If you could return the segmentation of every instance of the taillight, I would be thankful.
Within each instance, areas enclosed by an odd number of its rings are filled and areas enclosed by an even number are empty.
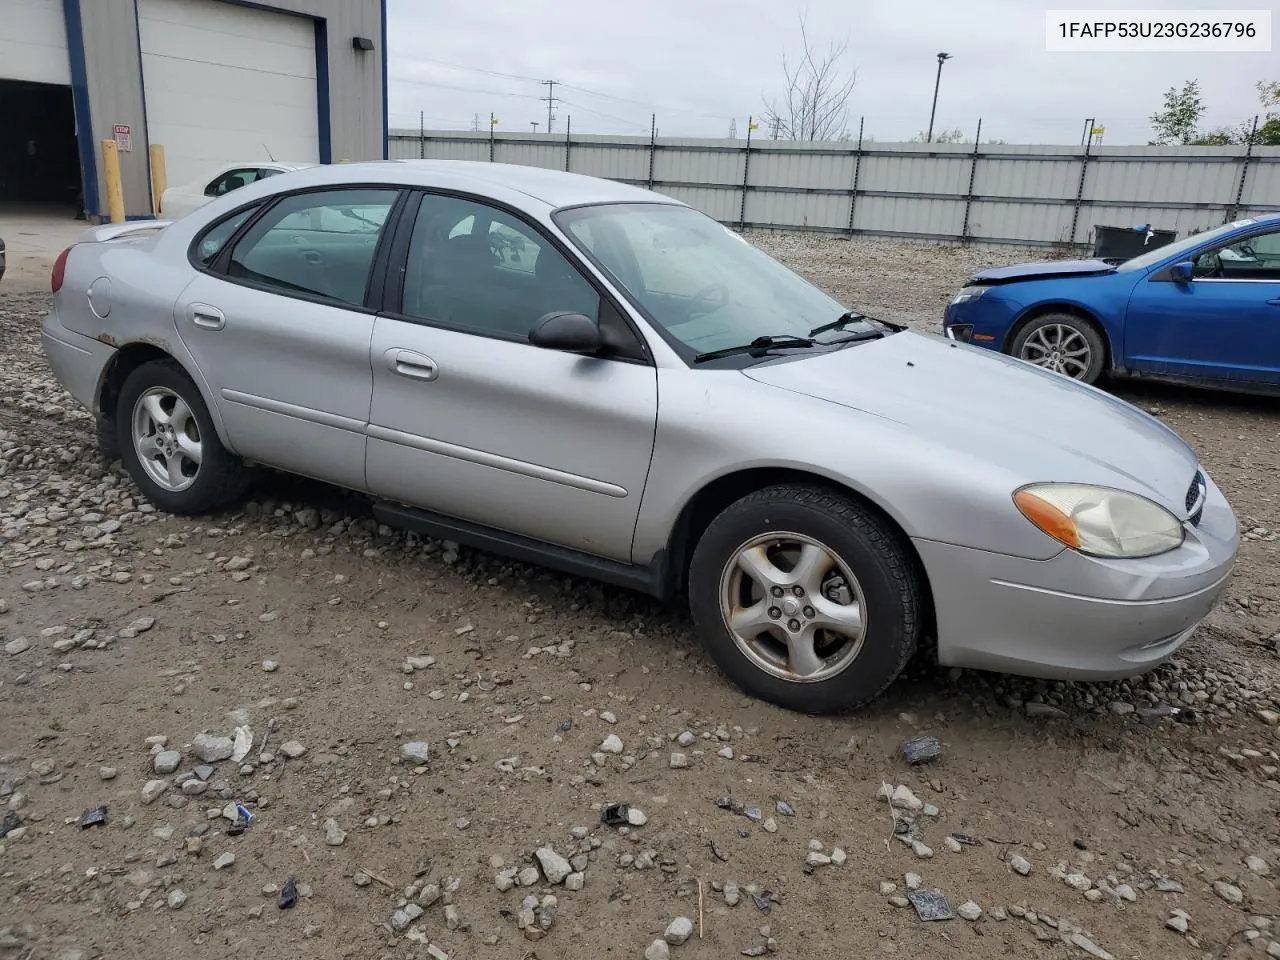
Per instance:
[[[71,247],[67,247],[58,256],[54,262],[52,270],[51,283],[51,289],[53,293],[57,293],[60,289],[64,281],[66,264]]]

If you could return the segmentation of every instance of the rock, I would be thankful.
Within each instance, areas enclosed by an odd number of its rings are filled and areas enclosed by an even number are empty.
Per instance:
[[[1030,862],[1022,856],[1018,854],[1011,854],[1008,858],[1009,866],[1016,872],[1023,876],[1029,875],[1032,869]]]
[[[956,914],[963,919],[973,922],[981,918],[983,912],[980,906],[971,900],[965,902],[956,908]]]
[[[19,637],[5,644],[5,649],[6,653],[16,656],[21,654],[30,649],[31,643],[27,638]]]
[[[426,763],[429,759],[429,743],[422,741],[412,741],[402,745],[400,751],[402,758],[416,761],[420,763]]]
[[[910,902],[906,897],[898,895],[890,896],[888,900],[889,904],[897,908],[905,908],[909,906]]]
[[[1255,855],[1250,855],[1245,860],[1246,867],[1252,872],[1262,876],[1267,876],[1272,872],[1268,862]]]
[[[1129,703],[1117,700],[1112,702],[1108,705],[1108,709],[1114,714],[1119,715],[1125,715],[1134,713],[1135,709],[1133,705]]]
[[[429,908],[441,899],[441,891],[439,885],[435,883],[429,883],[422,888],[418,898],[418,904],[424,908]]]
[[[405,660],[405,664],[409,672],[426,670],[433,666],[437,662],[435,657],[428,655],[426,656],[407,656]]]
[[[538,868],[528,866],[520,870],[517,875],[517,880],[521,886],[527,887],[536,884],[539,879],[539,872]]]
[[[910,789],[904,785],[900,785],[893,790],[890,800],[893,807],[910,811],[921,811],[924,805],[922,801],[918,799]]]
[[[648,821],[647,815],[641,810],[633,806],[628,808],[628,813],[627,817],[629,825],[637,827],[645,825]]]
[[[1124,901],[1132,903],[1137,901],[1137,892],[1128,884],[1121,884],[1114,888],[1114,892],[1117,898]]]
[[[569,891],[579,891],[583,889],[585,884],[585,874],[581,872],[575,872],[570,874],[565,878],[564,885]]]
[[[534,852],[548,881],[553,884],[561,884],[572,871],[570,862],[547,845]]]
[[[918,874],[908,872],[905,876],[905,884],[908,890],[917,890],[921,888],[923,882],[922,877]]]
[[[1182,912],[1175,912],[1166,922],[1166,927],[1175,931],[1181,934],[1187,934],[1189,927],[1189,920],[1187,915]]]
[[[671,945],[682,945],[693,935],[693,922],[688,918],[681,916],[671,921],[664,933],[664,940]]]
[[[1064,717],[1067,715],[1065,711],[1049,704],[1034,702],[1027,702],[1024,708],[1027,716],[1053,717]]]
[[[213,863],[213,869],[219,871],[224,870],[230,867],[235,863],[236,859],[234,854],[230,852],[225,852],[217,857]]]
[[[154,756],[153,763],[153,769],[157,774],[166,775],[174,773],[178,768],[181,762],[182,758],[181,754],[177,751],[171,750],[164,750]]]
[[[741,896],[740,890],[736,883],[729,882],[724,885],[723,894],[726,905],[730,907],[734,907],[740,902]]]
[[[168,788],[168,781],[155,779],[147,782],[141,789],[141,797],[143,805],[149,805],[159,798]]]
[[[1093,885],[1087,876],[1079,873],[1066,874],[1063,879],[1066,884],[1072,888],[1082,892],[1087,890]]]
[[[776,820],[772,817],[767,817],[762,823],[762,829],[766,832],[772,834],[776,833],[778,830],[778,826]]]
[[[963,845],[952,836],[948,836],[944,838],[944,844],[952,853],[961,853],[963,850]]]
[[[888,881],[881,881],[879,884],[879,893],[883,896],[889,896],[893,894],[897,891],[897,886],[895,883]]]
[[[303,744],[296,740],[285,741],[279,748],[279,752],[289,759],[296,759],[302,756],[306,752],[306,748]]]
[[[268,659],[263,661],[261,666],[264,672],[269,673],[273,673],[277,671],[279,667],[278,661]]]
[[[1070,935],[1068,942],[1078,947],[1085,952],[1099,960],[1114,960],[1113,955],[1098,946],[1091,940],[1082,934],[1077,932]]]
[[[847,854],[842,848],[834,848],[830,855],[831,863],[838,866],[842,866],[847,861]]]
[[[98,771],[100,779],[104,781],[114,780],[118,772],[116,768],[112,766],[101,766]]]
[[[599,748],[600,751],[611,754],[621,754],[624,748],[621,740],[616,734],[609,734],[602,742]]]
[[[682,747],[686,748],[692,746],[697,740],[696,736],[691,731],[683,731],[677,738],[677,743]]]
[[[599,713],[599,718],[604,722],[611,725],[616,724],[617,720],[616,716],[610,711],[606,710]]]
[[[202,733],[196,735],[192,742],[191,753],[205,763],[215,763],[230,759],[234,751],[234,741],[229,737],[218,736]]]
[[[346,834],[340,827],[335,818],[329,818],[324,821],[323,827],[326,844],[330,846],[340,846],[345,842]]]
[[[644,960],[669,960],[670,953],[668,944],[665,940],[659,939],[652,942],[650,946],[645,950],[644,956]]]
[[[407,928],[424,913],[423,908],[416,904],[410,903],[395,911],[391,918],[391,927],[397,932],[402,932]]]
[[[172,910],[179,910],[184,906],[187,900],[187,895],[179,888],[175,888],[168,893],[166,900],[168,908]]]
[[[1224,901],[1231,904],[1239,904],[1243,902],[1244,896],[1242,891],[1235,885],[1222,881],[1215,881],[1212,886],[1215,893]]]
[[[453,904],[446,904],[444,908],[444,912],[446,924],[446,928],[451,931],[458,930],[462,925],[461,917],[457,906]]]
[[[823,853],[814,851],[809,851],[806,856],[805,863],[811,866],[818,866],[829,865],[831,861],[830,857]]]
[[[722,758],[731,760],[734,759],[734,753],[733,748],[729,746],[726,746],[717,751],[717,756]]]
[[[926,859],[934,857],[934,851],[922,841],[914,839],[911,843],[911,848],[913,852],[918,858]]]
[[[683,769],[689,767],[689,762],[687,756],[682,753],[671,753],[669,761],[669,765],[671,769]]]

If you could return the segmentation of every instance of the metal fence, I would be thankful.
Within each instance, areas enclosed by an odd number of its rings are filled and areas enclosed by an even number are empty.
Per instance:
[[[561,169],[645,186],[691,205],[723,223],[743,228],[785,229],[937,240],[1050,245],[1091,244],[1092,227],[1145,224],[1182,235],[1242,217],[1280,210],[1280,147],[1074,147],[994,144],[848,143],[813,143],[560,134],[391,131],[390,154],[393,159],[428,158],[492,161]]]

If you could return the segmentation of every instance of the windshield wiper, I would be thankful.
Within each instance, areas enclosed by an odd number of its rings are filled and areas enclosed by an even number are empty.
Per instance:
[[[851,322],[858,320],[869,320],[870,318],[851,310],[844,313],[832,321],[818,326],[808,332],[808,337],[814,337],[822,333],[839,329]]]
[[[694,362],[699,363],[724,357],[743,354],[762,354],[775,349],[805,348],[814,346],[816,342],[810,337],[803,337],[791,335],[762,335],[747,344],[724,348],[695,355]]]

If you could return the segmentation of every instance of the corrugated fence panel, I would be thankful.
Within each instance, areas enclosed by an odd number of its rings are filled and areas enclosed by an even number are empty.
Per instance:
[[[993,200],[981,200],[973,203],[970,213],[969,233],[975,240],[1006,241],[1034,244],[1055,244],[1065,242],[1070,229],[1072,206],[1063,204],[1012,202]]]
[[[656,191],[689,204],[719,220],[800,229],[847,231],[855,167],[858,193],[854,205],[854,232],[957,239],[965,232],[965,208],[969,211],[967,236],[973,240],[1041,244],[1069,243],[1073,214],[1077,214],[1073,241],[1089,246],[1094,225],[1123,226],[1144,223],[1181,234],[1221,223],[1235,204],[1244,157],[1240,147],[1101,147],[1090,150],[1080,201],[1082,147],[982,144],[975,162],[973,144],[888,144],[865,141],[860,155],[854,143],[796,143],[758,139],[751,143],[748,194],[742,214],[746,141],[658,138],[655,149],[646,137],[569,136],[569,168],[575,172],[644,185],[652,172]],[[1258,147],[1252,152],[1238,216],[1280,210],[1280,147]],[[563,134],[496,134],[493,153],[498,161],[564,170],[566,142]],[[488,133],[426,132],[425,155],[430,158],[488,160]],[[392,131],[390,153],[398,159],[419,156],[418,131]]]
[[[772,192],[765,190],[748,193],[745,221],[760,225],[798,227],[802,229],[829,230],[833,229],[847,230],[849,205],[849,198],[824,194],[785,192]]]
[[[738,223],[742,192],[722,189],[673,186],[658,187],[658,192],[690,206],[719,221],[726,223]]]
[[[706,150],[682,150],[677,146],[658,149],[655,159],[655,179],[659,181],[683,183],[738,185],[742,184],[743,155],[741,151],[714,152]]]

